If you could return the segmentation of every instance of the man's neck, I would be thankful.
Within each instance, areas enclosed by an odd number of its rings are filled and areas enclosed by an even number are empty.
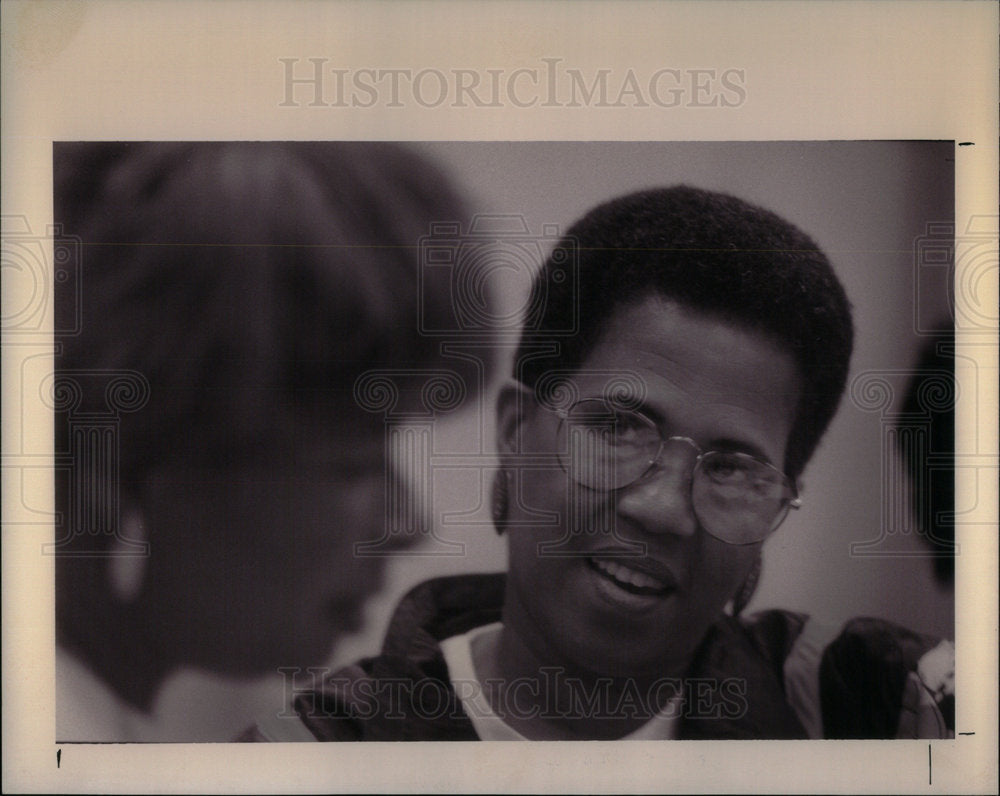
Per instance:
[[[662,677],[609,677],[543,660],[505,623],[497,632],[486,634],[475,639],[471,653],[477,676],[484,687],[492,709],[512,728],[530,740],[612,740],[621,738],[637,730],[666,708],[680,694],[681,684]]]

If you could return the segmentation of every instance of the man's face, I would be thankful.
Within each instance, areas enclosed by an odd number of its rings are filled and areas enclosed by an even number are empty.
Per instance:
[[[759,553],[760,545],[731,546],[705,532],[692,511],[688,477],[694,453],[667,446],[662,463],[637,481],[611,493],[578,487],[559,468],[529,469],[525,457],[518,476],[517,444],[528,457],[555,453],[560,418],[530,395],[521,394],[524,415],[517,415],[518,392],[512,388],[501,395],[499,420],[500,448],[512,482],[508,529],[510,561],[504,624],[543,662],[607,676],[655,677],[680,675],[706,632],[740,588]],[[793,358],[766,338],[652,296],[615,312],[592,352],[571,379],[578,398],[601,397],[614,374],[626,371],[638,376],[644,395],[638,410],[655,421],[663,437],[690,437],[703,450],[738,450],[758,456],[781,469],[800,389]],[[645,552],[637,556],[635,542],[645,546]]]

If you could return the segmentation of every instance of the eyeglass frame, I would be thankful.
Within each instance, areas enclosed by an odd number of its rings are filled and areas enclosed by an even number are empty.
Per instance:
[[[758,456],[742,451],[730,451],[704,450],[692,438],[681,435],[664,436],[656,422],[640,411],[626,406],[616,407],[607,397],[594,396],[579,399],[566,408],[544,407],[561,419],[556,434],[560,436],[564,425],[569,419],[570,412],[584,402],[600,402],[618,412],[627,412],[638,417],[658,434],[660,442],[656,455],[651,458],[646,467],[636,478],[609,489],[591,486],[578,480],[572,475],[562,452],[556,454],[563,471],[578,484],[593,491],[609,493],[624,489],[645,479],[659,461],[668,443],[676,441],[684,442],[698,452],[688,474],[687,482],[689,486],[688,496],[691,502],[692,509],[697,517],[693,492],[694,488],[695,474],[705,458],[714,454],[733,456],[742,459],[747,459],[765,467],[781,476],[783,484],[792,496],[784,504],[768,530],[761,538],[743,542],[733,542],[716,534],[698,517],[699,524],[716,539],[734,546],[746,546],[762,542],[775,532],[785,520],[792,509],[798,510],[803,504],[794,480],[774,465]]]

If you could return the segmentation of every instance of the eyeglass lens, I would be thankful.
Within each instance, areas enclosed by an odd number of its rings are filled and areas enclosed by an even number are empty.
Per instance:
[[[637,412],[618,408],[601,399],[586,399],[576,404],[566,413],[560,426],[559,452],[563,467],[577,483],[597,491],[610,491],[624,487],[642,478],[657,460],[660,466],[683,474],[685,480],[690,476],[692,506],[702,526],[717,537],[733,544],[746,544],[762,540],[779,524],[787,512],[792,495],[786,477],[774,467],[747,454],[736,452],[710,452],[699,456],[692,447],[685,469],[679,469],[676,455],[667,459],[661,451],[665,443],[654,423]]]

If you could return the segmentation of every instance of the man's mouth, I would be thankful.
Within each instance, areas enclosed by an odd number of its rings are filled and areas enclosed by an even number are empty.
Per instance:
[[[670,593],[674,588],[672,578],[638,570],[621,561],[598,558],[587,558],[588,565],[596,572],[619,588],[632,594],[643,596],[664,596]]]

